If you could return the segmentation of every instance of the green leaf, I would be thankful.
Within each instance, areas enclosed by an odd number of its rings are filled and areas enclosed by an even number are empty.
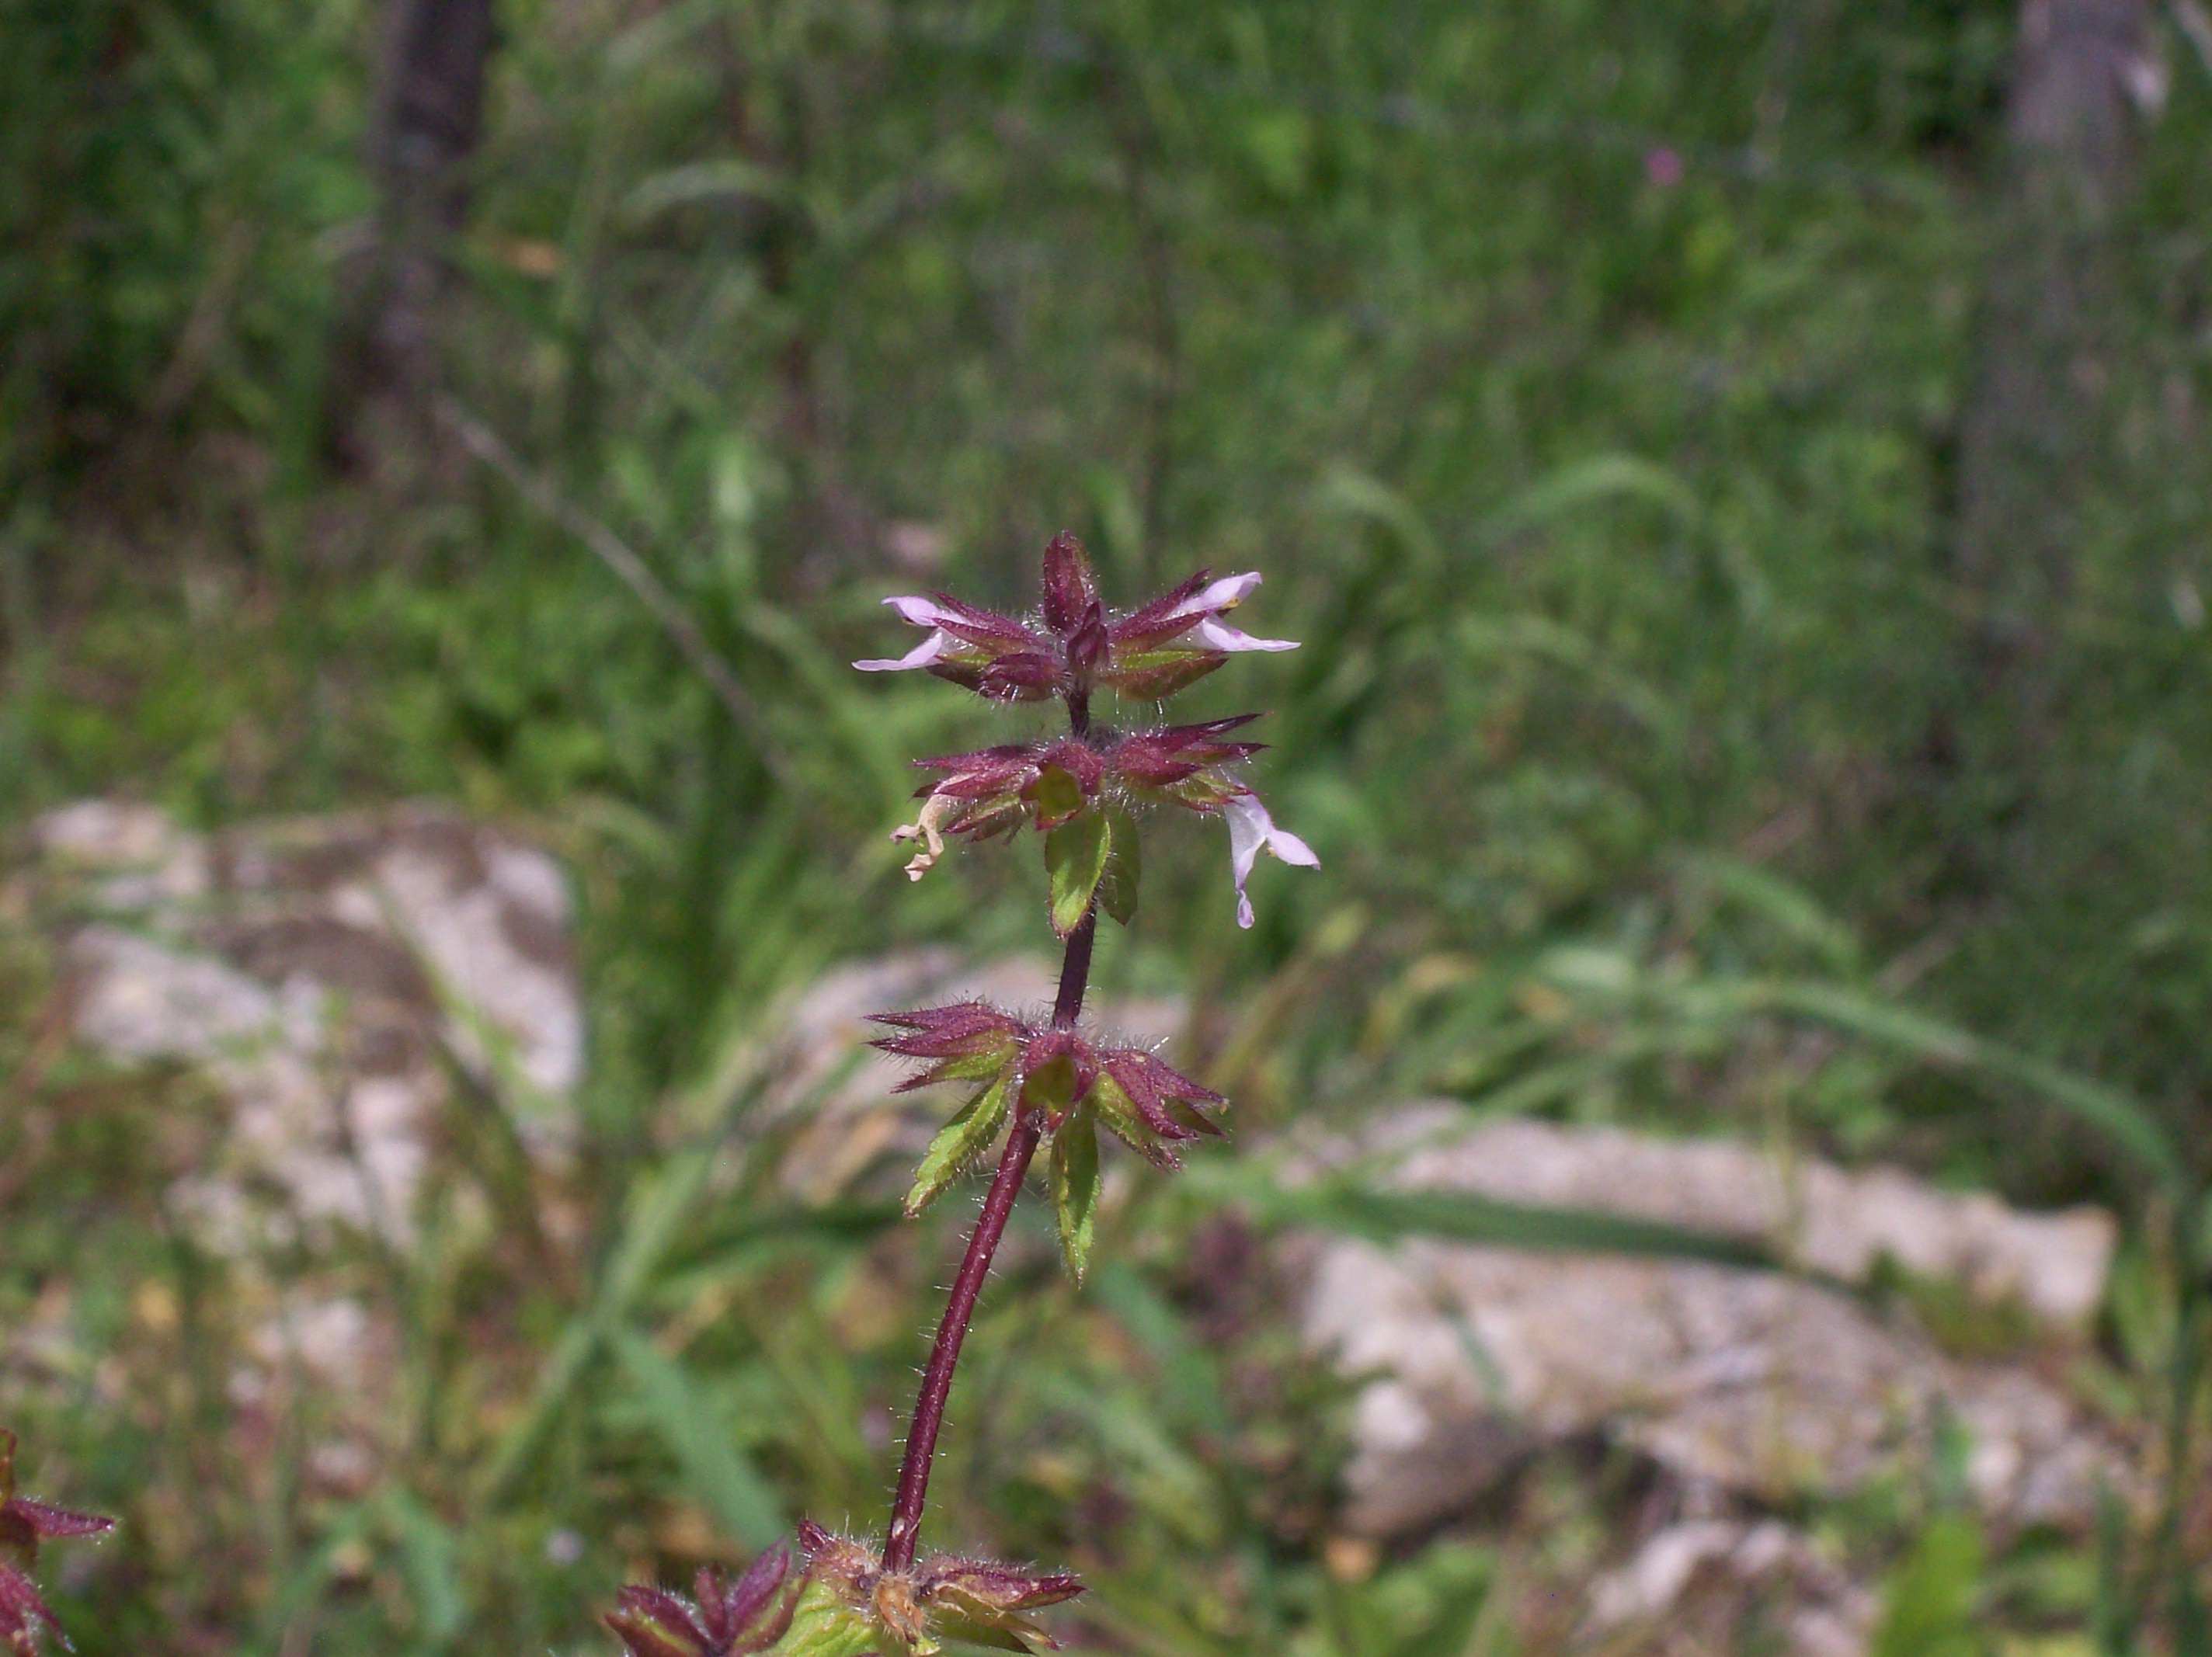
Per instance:
[[[442,1649],[459,1633],[467,1618],[467,1607],[458,1570],[459,1550],[453,1530],[409,1494],[395,1489],[386,1502],[386,1511],[398,1543],[403,1574],[407,1582],[428,1649]]]
[[[1893,1575],[1887,1587],[1884,1615],[1873,1644],[1874,1657],[1968,1657],[1979,1649],[1976,1613],[1984,1556],[1982,1535],[1972,1520],[1947,1513],[1929,1522],[1912,1552]]]
[[[916,1180],[906,1199],[905,1209],[909,1217],[921,1214],[995,1139],[1007,1114],[1013,1084],[1014,1067],[1005,1065],[990,1085],[975,1098],[935,1136],[918,1168]]]
[[[859,1608],[846,1604],[830,1584],[818,1580],[809,1584],[802,1596],[791,1628],[770,1650],[775,1657],[867,1657],[867,1654],[893,1650],[884,1629]]]
[[[1054,1650],[1055,1643],[1040,1624],[1027,1618],[1009,1617],[1002,1627],[957,1615],[942,1614],[932,1618],[933,1632],[969,1646],[989,1649],[1031,1654]]]
[[[1141,867],[1140,841],[1133,815],[1119,809],[1106,812],[1109,830],[1109,853],[1098,892],[1099,904],[1108,915],[1125,927],[1130,925],[1137,911]]]
[[[705,1386],[684,1367],[632,1329],[616,1331],[611,1341],[615,1356],[646,1401],[651,1419],[681,1468],[685,1481],[736,1538],[752,1548],[769,1547],[786,1535],[789,1523],[769,1484],[735,1442]]]
[[[957,1057],[939,1062],[930,1072],[935,1081],[982,1080],[994,1077],[1005,1067],[1016,1045],[1011,1034],[1002,1044],[997,1043],[983,1053]]]
[[[1071,1275],[1079,1285],[1085,1278],[1094,1235],[1100,1175],[1096,1125],[1093,1111],[1086,1105],[1072,1111],[1054,1134],[1051,1159],[1051,1181],[1063,1253]]]
[[[1932,1063],[1957,1065],[2021,1085],[2104,1135],[2179,1198],[2186,1199],[2192,1185],[2188,1160],[2166,1126],[2141,1102],[2126,1092],[1931,1018],[1839,986],[1814,982],[1753,981],[1682,997],[1686,1006],[1701,1002],[1718,1011],[1780,1011],[1823,1023]]]
[[[1103,876],[1112,839],[1109,825],[1103,812],[1088,811],[1047,834],[1044,855],[1050,883],[1051,921],[1056,932],[1065,938],[1080,925]]]
[[[1057,765],[1046,765],[1024,792],[1036,806],[1039,828],[1049,830],[1076,817],[1083,810],[1085,802],[1080,784],[1070,772]]]
[[[1389,1191],[1346,1179],[1285,1189],[1273,1186],[1272,1176],[1233,1167],[1210,1176],[1232,1185],[1270,1226],[1310,1225],[1383,1243],[1422,1235],[1531,1252],[1614,1253],[1666,1259],[1694,1259],[1752,1269],[1774,1269],[1780,1264],[1771,1251],[1755,1243],[1686,1227],[1603,1211],[1521,1203],[1444,1190]]]
[[[1487,1563],[1478,1559],[1461,1580],[1444,1590],[1426,1630],[1396,1648],[1393,1657],[1461,1657],[1474,1648],[1483,1611],[1492,1599],[1494,1579]]]
[[[1055,1118],[1068,1109],[1073,1102],[1076,1075],[1073,1057],[1064,1053],[1030,1070],[1024,1078],[1021,1091],[1021,1102],[1027,1110],[1044,1112]]]
[[[1156,1166],[1171,1170],[1176,1165],[1176,1158],[1160,1144],[1152,1129],[1144,1121],[1126,1091],[1102,1069],[1085,1100],[1085,1106],[1108,1130]]]

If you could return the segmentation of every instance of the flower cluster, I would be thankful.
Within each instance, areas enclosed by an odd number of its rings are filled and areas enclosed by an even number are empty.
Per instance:
[[[892,839],[921,843],[905,871],[918,880],[942,858],[949,835],[983,841],[1026,825],[1048,835],[1072,828],[1070,860],[1078,875],[1096,860],[1103,878],[1115,852],[1133,869],[1133,805],[1173,804],[1227,821],[1240,926],[1253,924],[1246,884],[1261,851],[1299,866],[1318,867],[1318,859],[1304,841],[1279,827],[1233,768],[1265,746],[1229,737],[1258,714],[1127,731],[1091,727],[1088,709],[1092,689],[1103,685],[1131,698],[1158,700],[1189,685],[1237,651],[1295,649],[1295,641],[1251,638],[1219,619],[1259,586],[1257,572],[1215,580],[1204,571],[1127,616],[1108,616],[1079,542],[1063,534],[1046,551],[1043,606],[1034,622],[982,610],[944,595],[888,599],[903,618],[931,632],[907,658],[855,663],[864,671],[926,669],[1002,701],[1060,695],[1078,714],[1072,734],[915,761],[916,767],[939,774],[915,792],[922,808]],[[1108,911],[1126,925],[1134,901],[1133,881],[1108,894]],[[1055,921],[1065,934],[1088,904],[1055,905]]]
[[[605,1618],[631,1657],[934,1657],[949,1640],[1030,1654],[1055,1649],[1058,1644],[1027,1613],[1077,1597],[1085,1587],[1073,1575],[1034,1571],[987,1560],[937,1554],[902,1570],[886,1568],[872,1548],[802,1520],[799,1533],[805,1563],[794,1573],[787,1547],[766,1551],[732,1584],[711,1569],[700,1572],[692,1599],[660,1588],[635,1585],[622,1591],[617,1609]]]
[[[947,1639],[1002,1649],[1035,1653],[1058,1648],[1058,1643],[1025,1613],[1074,1599],[1085,1589],[1072,1574],[1036,1572],[995,1562],[945,1555],[927,1557],[905,1570],[887,1569],[872,1548],[860,1542],[835,1536],[807,1521],[799,1529],[811,1573],[880,1644],[921,1657],[939,1652]]]
[[[1087,558],[1076,537],[1062,533],[1047,547],[1041,613],[1032,621],[994,612],[944,594],[893,597],[884,601],[909,623],[929,630],[921,643],[902,658],[856,661],[863,671],[927,671],[998,701],[1084,697],[1101,685],[1127,697],[1155,700],[1171,695],[1215,670],[1233,652],[1295,649],[1295,641],[1253,638],[1220,619],[1248,598],[1262,579],[1253,572],[1216,580],[1202,569],[1173,590],[1124,615],[1110,616],[1100,601]]]
[[[622,1590],[617,1610],[605,1618],[631,1657],[746,1657],[771,1649],[790,1631],[805,1583],[803,1577],[791,1581],[789,1550],[780,1546],[763,1553],[738,1581],[726,1584],[713,1569],[702,1569],[695,1583],[696,1601],[656,1587],[633,1586]]]
[[[29,1574],[35,1567],[42,1540],[97,1536],[113,1528],[112,1519],[66,1509],[16,1496],[14,1466],[16,1437],[12,1432],[0,1429],[0,1636],[15,1657],[35,1657],[41,1626],[68,1645],[52,1613],[40,1595]]]
[[[875,1040],[872,1046],[926,1066],[899,1087],[902,1092],[942,1082],[980,1083],[979,1091],[932,1142],[906,1203],[909,1214],[919,1214],[993,1144],[1012,1110],[1038,1112],[1053,1135],[1056,1192],[1060,1164],[1067,1159],[1096,1161],[1096,1129],[1102,1126],[1159,1168],[1170,1171],[1182,1166],[1173,1145],[1222,1132],[1204,1113],[1227,1102],[1143,1048],[1098,1043],[1071,1029],[1036,1025],[983,1002],[970,1001],[939,1007],[872,1015],[872,1020],[906,1032]],[[1062,1239],[1072,1268],[1080,1278],[1088,1250],[1087,1210],[1073,1213],[1062,1208]]]

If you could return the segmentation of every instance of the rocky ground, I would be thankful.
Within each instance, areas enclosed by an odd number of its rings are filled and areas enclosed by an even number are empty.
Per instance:
[[[1924,1480],[1948,1457],[1990,1533],[2087,1532],[2106,1493],[2134,1490],[2140,1457],[2069,1385],[2104,1295],[2117,1229],[2104,1212],[2021,1213],[1984,1194],[1941,1192],[1896,1168],[1850,1169],[1740,1144],[1475,1118],[1458,1104],[1412,1102],[1379,1112],[1358,1138],[1302,1147],[1303,1177],[1330,1178],[1355,1165],[1392,1190],[1451,1192],[1689,1227],[1760,1252],[1771,1266],[1299,1234],[1281,1240],[1267,1271],[1292,1288],[1286,1308],[1309,1356],[1352,1384],[1351,1456],[1332,1528],[1382,1547],[1496,1515],[1500,1492],[1547,1454],[1632,1456],[1654,1495],[1617,1520],[1607,1571],[1577,1610],[1582,1642],[1610,1650],[1717,1650],[1754,1603],[1795,1653],[1838,1657],[1866,1650],[1876,1601],[1803,1515],[1884,1482]],[[429,806],[192,835],[151,809],[93,801],[41,819],[11,885],[12,908],[37,917],[61,963],[65,1040],[113,1064],[189,1073],[216,1102],[220,1128],[161,1195],[164,1209],[202,1247],[251,1273],[272,1260],[228,1389],[247,1441],[276,1433],[295,1401],[314,1398],[314,1475],[335,1490],[366,1488],[386,1452],[374,1429],[398,1341],[387,1310],[343,1272],[319,1278],[312,1263],[341,1235],[410,1249],[422,1187],[455,1143],[513,1159],[540,1247],[568,1249],[585,1038],[566,879],[555,860],[510,833]],[[792,1193],[818,1201],[890,1190],[934,1119],[930,1102],[890,1099],[885,1064],[853,1058],[868,1011],[975,993],[1018,1006],[1049,998],[1045,967],[924,952],[848,966],[818,980],[781,1020],[775,1083],[751,1130],[789,1136],[779,1176]],[[1172,1003],[1109,1005],[1106,1023],[1164,1041],[1183,1022]],[[14,1331],[0,1377],[34,1382],[54,1332]]]

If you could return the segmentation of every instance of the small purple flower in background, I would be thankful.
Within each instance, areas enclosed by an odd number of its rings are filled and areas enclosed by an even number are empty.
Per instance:
[[[1686,177],[1685,163],[1680,153],[1671,146],[1656,146],[1646,151],[1644,157],[1644,171],[1647,183],[1657,189],[1671,189],[1680,185]]]
[[[113,1529],[113,1519],[70,1510],[16,1496],[14,1461],[18,1440],[13,1432],[0,1429],[0,1636],[14,1657],[36,1657],[42,1627],[69,1649],[69,1643],[31,1578],[43,1540],[94,1537]]]

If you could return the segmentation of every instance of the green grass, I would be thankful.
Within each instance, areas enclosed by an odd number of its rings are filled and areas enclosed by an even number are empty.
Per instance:
[[[2038,1201],[2103,1200],[2132,1222],[2099,1385],[2137,1422],[2166,1411],[2197,1227],[2212,957],[2212,706],[2203,634],[2212,452],[2192,436],[2212,380],[2202,328],[2212,80],[2181,54],[2126,224],[2108,443],[2082,457],[2073,596],[2050,623],[2054,737],[2029,771],[1994,762],[2007,713],[1977,690],[1976,604],[1948,559],[2012,7],[1977,4],[1108,5],[1047,25],[1023,8],[509,5],[448,355],[459,400],[642,557],[730,665],[753,717],[737,720],[591,550],[457,448],[379,483],[325,476],[313,439],[342,244],[364,209],[370,8],[238,3],[192,18],[105,0],[29,13],[0,76],[12,200],[0,212],[0,822],[93,792],[151,797],[199,826],[423,792],[526,823],[576,871],[592,1026],[591,1247],[549,1283],[477,1211],[479,1169],[441,1168],[422,1258],[349,1252],[314,1275],[402,1313],[404,1378],[376,1423],[391,1470],[350,1502],[302,1498],[313,1405],[240,1476],[213,1429],[261,1290],[178,1239],[155,1196],[216,1126],[188,1081],[103,1071],[50,1046],[56,988],[34,912],[0,914],[1,1326],[64,1329],[58,1374],[1,1371],[0,1412],[125,1529],[55,1595],[86,1652],[597,1650],[589,1618],[627,1568],[675,1569],[767,1534],[771,1514],[880,1520],[891,1425],[959,1217],[790,1207],[768,1140],[707,1165],[676,1145],[724,1111],[781,997],[836,959],[927,939],[985,953],[1037,945],[1034,856],[963,855],[910,889],[889,845],[914,755],[993,738],[1000,717],[844,670],[895,630],[876,598],[939,583],[1012,600],[1049,532],[1078,530],[1123,593],[1200,564],[1267,570],[1254,624],[1309,643],[1208,683],[1192,714],[1271,707],[1259,781],[1327,872],[1258,881],[1259,927],[1237,934],[1218,835],[1156,836],[1139,930],[1101,953],[1105,986],[1188,995],[1200,1057],[1253,1135],[1428,1092],[1582,1120],[1737,1130]],[[1040,1245],[994,1283],[951,1427],[936,1533],[1066,1560],[1096,1576],[1103,1650],[1503,1657],[1546,1591],[1587,1579],[1602,1490],[1374,1560],[1330,1545],[1336,1392],[1268,1318],[1228,1319],[1201,1272],[1243,1175],[1219,1162],[1103,1221],[1096,1288],[1072,1294]],[[1904,1515],[1840,1523],[1868,1569],[1897,1558],[1886,1638],[1970,1639],[1975,1605],[2014,1606],[2002,1549]],[[2024,1633],[2129,1624],[2141,1555],[2100,1572],[2085,1541]],[[1426,1224],[1347,1193],[1345,1224]]]

